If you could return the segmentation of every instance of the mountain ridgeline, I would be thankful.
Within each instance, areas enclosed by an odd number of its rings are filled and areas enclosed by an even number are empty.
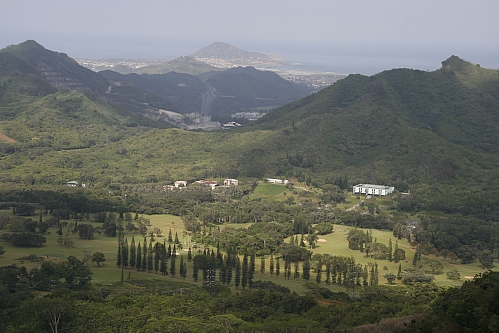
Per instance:
[[[198,58],[216,58],[220,59],[244,62],[244,61],[261,62],[267,63],[282,64],[286,63],[284,59],[274,54],[269,53],[251,52],[240,49],[232,45],[226,43],[220,42],[214,42],[208,46],[201,49],[192,54],[191,53],[191,57]]]
[[[217,97],[210,110],[209,115],[225,115],[242,111],[254,111],[260,108],[267,110],[299,99],[310,93],[309,89],[282,79],[274,73],[255,70],[254,68],[224,71],[189,57],[181,57],[161,65],[165,74],[152,75],[144,74],[130,74],[121,76],[106,70],[100,74],[81,66],[65,54],[48,50],[32,39],[18,45],[12,45],[0,50],[1,54],[11,55],[25,62],[40,76],[57,89],[70,90],[89,91],[102,99],[135,113],[148,116],[160,110],[167,110],[182,113],[201,112],[202,105],[201,94],[212,90]],[[150,70],[157,73],[158,68],[144,68],[141,72],[146,73]],[[182,72],[197,73],[200,77],[191,74],[174,72]],[[224,75],[222,79],[217,79],[217,75]]]
[[[17,48],[11,46],[0,53],[0,133],[9,138],[1,140],[0,181],[6,184],[22,183],[31,186],[64,183],[71,179],[80,179],[105,187],[110,184],[145,183],[167,183],[180,179],[200,179],[215,174],[225,177],[285,177],[300,180],[307,179],[316,186],[341,178],[347,183],[375,183],[393,185],[399,191],[411,190],[411,195],[399,203],[407,211],[432,210],[475,215],[490,219],[499,218],[499,154],[499,72],[472,64],[454,56],[444,61],[441,69],[431,72],[406,69],[394,69],[372,76],[352,75],[319,92],[274,109],[258,121],[238,129],[208,133],[182,131],[174,129],[150,129],[159,125],[128,110],[140,107],[193,111],[207,85],[213,86],[219,95],[212,103],[224,112],[243,107],[245,100],[261,106],[276,102],[287,103],[299,94],[292,86],[272,73],[258,71],[253,68],[241,68],[205,73],[199,76],[176,73],[154,75],[120,74],[113,72],[95,73],[82,69],[63,54],[55,54],[60,63],[47,59],[54,53],[45,53],[30,42]],[[53,70],[70,82],[80,82],[74,91],[56,90],[50,74]],[[51,71],[39,71],[42,61],[50,65]]]

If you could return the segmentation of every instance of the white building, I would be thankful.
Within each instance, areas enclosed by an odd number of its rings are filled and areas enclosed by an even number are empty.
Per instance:
[[[237,186],[238,184],[238,180],[236,179],[225,179],[224,182],[224,186]]]
[[[185,187],[187,186],[187,182],[185,181],[176,181],[175,180],[174,185],[176,188],[181,187]]]
[[[394,192],[394,187],[391,187],[383,185],[363,184],[360,184],[353,186],[353,194],[377,195],[381,196],[385,196],[390,194]]]
[[[288,184],[289,182],[289,180],[276,179],[268,178],[265,180],[269,183],[280,184]]]

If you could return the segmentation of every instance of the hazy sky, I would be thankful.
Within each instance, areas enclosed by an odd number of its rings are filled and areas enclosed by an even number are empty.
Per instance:
[[[140,0],[84,0],[0,0],[0,48],[32,38],[51,50],[63,52],[77,58],[121,57],[126,58],[150,58],[173,57],[189,54],[216,41],[222,41],[249,51],[271,52],[290,57],[304,57],[308,54],[311,59],[339,59],[333,57],[360,57],[409,58],[441,61],[454,54],[486,67],[499,67],[499,18],[499,1],[495,0],[306,0],[253,0],[249,1],[219,0]]]

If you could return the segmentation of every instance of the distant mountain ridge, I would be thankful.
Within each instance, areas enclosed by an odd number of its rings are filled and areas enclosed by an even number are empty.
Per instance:
[[[165,74],[130,74],[124,75],[111,71],[99,72],[104,76],[115,82],[126,82],[163,98],[173,105],[175,109],[187,112],[200,112],[201,102],[201,95],[211,88],[217,97],[213,102],[211,115],[230,114],[250,108],[263,107],[277,107],[305,96],[310,92],[306,89],[286,80],[272,72],[260,71],[250,67],[240,67],[221,71],[215,71],[203,74],[198,77],[187,74],[172,72]]]
[[[220,42],[215,42],[197,51],[190,55],[191,57],[198,58],[216,58],[233,61],[240,62],[279,63],[285,63],[285,60],[277,55],[270,53],[251,52],[240,49],[232,45],[226,43]]]
[[[285,80],[274,73],[261,71],[251,68],[235,68],[227,71],[214,67],[190,57],[181,57],[160,65],[141,68],[143,72],[169,72],[165,74],[129,74],[122,76],[117,73],[109,71],[97,73],[80,65],[65,54],[48,50],[31,39],[17,45],[12,45],[0,50],[0,54],[14,57],[22,61],[45,82],[58,89],[69,90],[89,91],[104,100],[136,113],[155,119],[152,114],[165,110],[181,113],[208,112],[205,106],[202,110],[201,95],[215,87],[217,98],[212,104],[210,115],[227,114],[259,108],[270,109],[298,99],[308,94],[310,90]],[[192,74],[182,73],[186,71],[200,75],[201,79]]]
[[[16,57],[24,61],[35,69],[49,82],[55,87],[59,89],[82,90],[88,90],[94,93],[99,94],[104,94],[109,84],[106,79],[94,72],[81,66],[75,61],[64,53],[61,53],[48,50],[33,40],[29,40],[17,45],[11,45],[1,50],[0,53],[5,53]]]

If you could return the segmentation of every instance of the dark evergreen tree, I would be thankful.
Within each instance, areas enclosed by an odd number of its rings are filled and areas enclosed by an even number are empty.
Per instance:
[[[278,258],[276,258],[276,264],[275,273],[276,277],[279,277],[280,273],[280,259]]]
[[[388,257],[387,259],[391,262],[393,259],[393,247],[391,238],[389,239],[388,250]]]
[[[302,276],[305,281],[308,281],[310,278],[310,269],[311,269],[310,265],[310,261],[308,257],[307,257],[304,262],[302,266]]]
[[[176,244],[180,244],[177,232],[175,234],[175,238],[174,243]]]
[[[126,238],[125,240],[122,247],[122,266],[123,264],[124,268],[128,268],[127,267],[129,263],[129,256],[128,243]]]
[[[255,253],[253,252],[250,258],[249,268],[248,277],[248,285],[251,290],[253,285],[253,280],[256,267],[255,264]]]
[[[238,289],[240,284],[241,278],[241,264],[239,256],[237,256],[235,267],[235,285],[236,289]]]
[[[129,263],[131,268],[134,269],[136,264],[136,246],[135,241],[133,236],[131,241],[130,248],[130,256]]]
[[[168,274],[167,269],[167,257],[166,246],[164,242],[162,246],[161,244],[160,253],[160,271],[162,275],[166,275]]]
[[[199,272],[199,268],[197,264],[197,262],[198,261],[194,260],[193,267],[193,279],[196,283],[198,280]]]
[[[169,243],[167,254],[167,258],[170,258],[172,255],[171,243],[170,245]]]
[[[363,286],[368,286],[369,282],[368,277],[368,265],[364,265],[363,273],[362,274],[363,282]]]
[[[227,286],[231,286],[230,285],[232,278],[232,260],[230,255],[227,255],[227,257],[225,261],[226,265],[226,280]]]
[[[269,267],[269,271],[272,277],[274,274],[274,259],[273,254],[271,254]]]
[[[300,246],[303,247],[305,247],[304,239],[304,235],[302,233],[301,235]]]
[[[320,284],[322,279],[322,264],[320,260],[317,265],[317,267],[316,282]]]
[[[138,271],[140,271],[142,267],[142,246],[141,248],[140,243],[139,241],[137,248],[137,253],[136,266]]]
[[[172,258],[174,258],[175,260],[177,253],[176,244],[174,244],[172,252]]]
[[[398,250],[398,239],[396,239],[395,247],[394,248],[393,260],[396,264],[397,263],[400,261],[400,254]]]
[[[122,238],[122,234],[120,233],[118,237],[118,247],[117,256],[116,265],[119,267],[121,267],[122,263],[122,245],[123,241]],[[59,225],[62,229],[61,224],[59,224]]]
[[[421,250],[419,245],[417,245],[416,251],[414,255],[413,262],[413,266],[417,266],[418,262],[420,261],[421,255]]]
[[[162,245],[160,243],[156,242],[154,248],[154,270],[156,274],[157,274],[160,268],[161,249]]]
[[[294,273],[293,278],[295,279],[299,279],[300,275],[299,270],[299,264],[297,260],[295,263],[294,261]]]
[[[147,267],[147,259],[148,255],[147,250],[147,241],[145,237],[144,240],[142,251],[142,258],[141,267],[142,271],[145,271]]]
[[[332,259],[331,266],[331,282],[334,284],[338,283],[337,282],[337,263],[338,259],[337,257],[333,257]]]
[[[149,273],[153,270],[153,250],[152,241],[149,242],[147,257],[147,269]]]
[[[189,246],[187,257],[187,259],[190,263],[192,260],[192,255],[191,248]]]
[[[186,274],[184,270],[184,261],[183,256],[180,256],[180,261],[179,265],[180,275],[183,279],[184,278],[186,277]]]
[[[287,275],[286,279],[290,279],[291,275],[291,262],[289,258],[287,258],[286,261],[285,266],[288,266],[285,269],[285,275]]]
[[[263,253],[261,256],[260,268],[260,272],[262,276],[265,272],[265,259]]]
[[[241,285],[243,289],[245,289],[247,285],[248,279],[249,265],[248,260],[248,256],[246,252],[244,253],[241,271]]]
[[[172,257],[172,259],[170,261],[170,273],[172,277],[175,277],[176,271],[176,261],[174,257]]]
[[[169,230],[168,238],[168,242],[171,243],[173,242],[172,234],[171,227]]]
[[[325,263],[326,268],[325,273],[326,277],[325,279],[325,283],[329,285],[331,282],[331,261],[328,259]]]

